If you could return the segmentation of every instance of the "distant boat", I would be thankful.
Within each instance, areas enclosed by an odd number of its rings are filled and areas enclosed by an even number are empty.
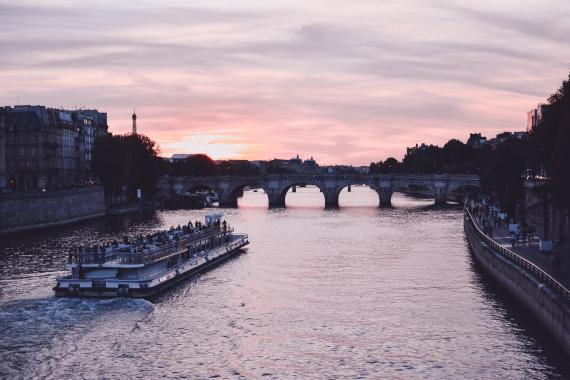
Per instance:
[[[210,192],[207,198],[209,203],[209,205],[219,202],[219,198],[218,194],[214,192]]]

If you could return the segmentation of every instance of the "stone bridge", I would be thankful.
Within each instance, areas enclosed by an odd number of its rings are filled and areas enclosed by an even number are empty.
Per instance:
[[[391,207],[391,197],[394,192],[416,193],[434,197],[437,204],[445,204],[448,198],[467,191],[480,188],[478,176],[470,175],[451,175],[447,174],[439,175],[399,174],[383,175],[361,174],[270,174],[266,175],[229,176],[219,177],[192,177],[184,176],[163,178],[158,183],[159,197],[169,197],[204,189],[214,190],[219,196],[220,206],[235,207],[245,187],[263,189],[267,195],[270,207],[284,207],[286,194],[293,186],[310,185],[317,186],[324,195],[326,207],[334,207],[338,206],[339,195],[343,188],[353,185],[366,185],[376,191],[379,197],[379,207]]]

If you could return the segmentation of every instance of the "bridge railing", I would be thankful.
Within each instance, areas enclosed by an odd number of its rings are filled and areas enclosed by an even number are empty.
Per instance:
[[[170,178],[179,178],[183,177],[188,179],[205,181],[212,180],[248,180],[253,181],[257,180],[278,179],[367,179],[416,180],[414,179],[433,180],[441,179],[453,180],[474,181],[479,182],[479,176],[475,175],[434,174],[415,174],[411,173],[379,174],[357,173],[288,173],[284,174],[262,174],[256,175],[214,176],[175,176]]]
[[[509,249],[498,243],[481,230],[473,217],[468,207],[466,205],[464,209],[465,210],[466,216],[469,220],[479,238],[489,247],[499,254],[527,271],[544,283],[552,290],[560,296],[562,300],[570,304],[570,290],[569,290],[552,276],[538,266]]]

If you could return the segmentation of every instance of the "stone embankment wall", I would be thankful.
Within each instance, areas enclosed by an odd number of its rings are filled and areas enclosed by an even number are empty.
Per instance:
[[[536,233],[542,238],[544,238],[544,226],[546,222],[548,229],[548,240],[554,240],[555,245],[563,244],[567,244],[570,237],[570,209],[560,208],[551,194],[547,196],[548,201],[545,206],[544,196],[536,189],[547,182],[541,181],[534,181],[526,180],[524,184],[523,198],[520,207],[526,218],[526,222],[536,228]],[[546,220],[545,219],[545,211],[546,213]]]
[[[482,240],[469,217],[465,214],[464,224],[467,238],[474,258],[486,272],[513,295],[518,301],[527,307],[542,324],[563,347],[570,356],[570,305],[556,292],[522,267],[497,252]]]
[[[90,186],[81,188],[43,192],[4,194],[0,194],[0,234],[10,233],[61,225],[105,215],[106,209],[104,193],[101,186]]]

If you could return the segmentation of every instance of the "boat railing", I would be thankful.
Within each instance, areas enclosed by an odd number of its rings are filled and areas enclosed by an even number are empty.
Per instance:
[[[233,228],[229,227],[227,228],[213,227],[208,229],[200,231],[192,235],[191,238],[176,240],[175,241],[148,251],[124,255],[118,258],[118,262],[122,264],[149,264],[179,251],[187,244],[198,240],[219,235],[221,233],[233,233]]]
[[[199,259],[225,249],[228,252],[229,248],[221,246],[223,247],[218,247],[211,251],[207,252],[202,252],[189,258],[185,263],[192,263],[193,265],[197,264]],[[168,273],[172,272],[176,268],[167,268],[155,273],[154,273],[149,277],[145,280],[152,280],[159,277],[163,276]],[[238,237],[234,236],[235,240],[230,243],[231,248],[235,248],[236,244],[240,244],[238,242],[243,242],[248,240],[248,234],[239,234],[242,235]],[[140,282],[140,280],[132,280],[132,282]],[[126,280],[121,280],[122,283]]]
[[[233,228],[228,226],[214,226],[202,230],[194,231],[190,233],[179,235],[178,239],[173,241],[156,247],[150,250],[145,250],[141,252],[136,252],[136,250],[142,248],[139,246],[134,246],[129,248],[135,248],[135,252],[126,251],[121,251],[121,248],[115,248],[110,252],[90,252],[72,253],[73,258],[73,262],[84,264],[100,264],[112,262],[122,264],[147,264],[162,258],[180,250],[183,246],[198,240],[215,236],[221,233],[225,234],[233,232]]]
[[[465,211],[470,222],[479,238],[489,247],[502,256],[513,262],[527,271],[543,282],[551,289],[559,295],[566,302],[570,303],[570,292],[567,288],[545,271],[533,263],[504,246],[498,243],[482,231],[477,224],[468,207],[465,205]]]

